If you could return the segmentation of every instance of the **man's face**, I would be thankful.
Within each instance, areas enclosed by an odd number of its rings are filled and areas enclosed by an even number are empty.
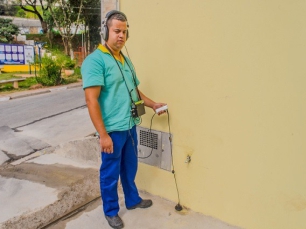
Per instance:
[[[123,47],[125,44],[126,40],[126,36],[128,27],[127,26],[127,22],[120,21],[115,19],[113,19],[111,24],[109,28],[109,35],[107,43],[110,47],[112,49],[115,51],[120,51]]]

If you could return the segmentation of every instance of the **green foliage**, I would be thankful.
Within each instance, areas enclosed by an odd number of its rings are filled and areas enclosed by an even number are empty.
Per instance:
[[[26,36],[27,40],[31,40],[40,41],[47,42],[48,40],[44,34],[26,34]]]
[[[19,9],[17,11],[16,15],[14,16],[24,18],[26,17],[26,12],[22,9],[19,7]]]
[[[51,57],[45,57],[41,58],[41,69],[39,77],[36,78],[37,82],[43,85],[44,86],[53,86],[61,84],[62,80],[61,74],[62,66],[62,65],[59,59],[56,58],[55,60]]]
[[[71,60],[69,56],[66,55],[62,52],[58,50],[54,50],[51,55],[53,56],[51,57],[46,57],[41,58],[41,70],[40,75],[41,76],[37,77],[37,82],[45,86],[52,86],[62,84],[67,84],[73,82],[75,82],[77,78],[73,79],[64,79],[61,77],[61,73],[63,68],[68,69],[74,69],[76,62],[75,60]]]
[[[37,12],[39,14],[42,15],[43,13],[42,7],[40,6],[36,6],[35,9],[36,9],[37,13],[34,13],[25,11],[26,15],[26,19],[27,18],[39,19],[38,18]],[[29,10],[34,10],[32,6],[25,6],[23,7]]]
[[[37,81],[35,77],[27,77],[25,81],[19,82],[19,88],[23,89],[27,89],[31,87],[33,85],[37,84]]]
[[[22,9],[20,6],[15,6],[15,12],[16,10],[15,16],[18,17],[33,19],[38,19],[38,15],[37,14],[43,15],[43,11],[41,6],[37,6],[35,7],[37,12],[38,13],[35,13],[27,11],[26,10],[34,11],[33,7],[29,5],[25,5],[25,7],[24,5]]]
[[[17,35],[19,33],[19,29],[18,26],[12,23],[12,19],[10,19],[0,18],[0,26],[1,24],[0,31],[0,42],[7,43],[11,42],[14,38],[13,35]]]
[[[78,81],[78,77],[77,77],[74,75],[68,77],[67,78],[63,78],[62,84],[66,84],[65,85],[67,84],[74,83]]]
[[[71,58],[67,58],[64,64],[64,68],[67,69],[71,69],[71,70],[75,68],[76,64],[76,61],[75,60],[71,60]]]
[[[74,70],[74,75],[79,79],[81,79],[82,78],[81,73],[81,68],[80,67],[76,67]]]

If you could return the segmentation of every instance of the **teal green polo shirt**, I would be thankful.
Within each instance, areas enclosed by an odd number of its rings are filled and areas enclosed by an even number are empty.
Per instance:
[[[84,91],[87,87],[101,86],[101,92],[97,102],[99,102],[103,120],[107,132],[130,130],[136,123],[138,122],[131,117],[131,99],[129,95],[129,91],[134,102],[138,101],[138,97],[136,87],[140,84],[132,64],[126,56],[127,65],[123,58],[120,60],[114,58],[104,46],[100,45],[94,52],[87,56],[82,65],[81,70]],[[120,68],[122,70],[121,74]]]

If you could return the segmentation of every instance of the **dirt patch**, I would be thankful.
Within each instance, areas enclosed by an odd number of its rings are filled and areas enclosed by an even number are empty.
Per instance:
[[[70,166],[66,166],[58,164],[52,165],[44,165],[32,163],[24,163],[7,169],[0,171],[0,175],[5,177],[31,181],[46,185],[46,186],[54,188],[59,188],[64,186],[70,185],[78,181],[83,179],[88,176],[98,176],[98,171],[91,169],[83,169]]]
[[[39,84],[37,84],[30,86],[29,90],[30,89],[31,90],[43,88],[43,85]]]

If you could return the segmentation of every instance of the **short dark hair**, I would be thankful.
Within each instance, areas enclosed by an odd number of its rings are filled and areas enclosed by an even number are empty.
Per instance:
[[[119,13],[115,13],[117,14],[113,14],[107,21],[107,25],[108,29],[112,24],[112,21],[113,19],[118,20],[124,22],[128,21],[127,20],[125,16]]]

